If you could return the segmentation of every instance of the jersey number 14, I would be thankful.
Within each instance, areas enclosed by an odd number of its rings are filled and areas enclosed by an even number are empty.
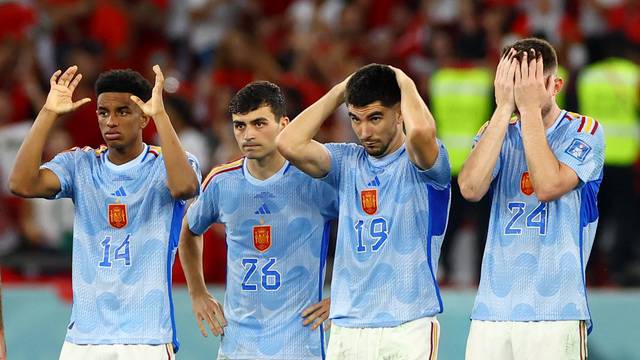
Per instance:
[[[123,261],[125,266],[130,266],[131,262],[129,246],[129,242],[130,234],[127,235],[123,242],[115,249],[114,254],[113,261],[119,260]],[[105,236],[104,240],[100,243],[103,247],[103,256],[102,260],[99,264],[100,267],[112,267],[111,254],[111,248],[116,245],[112,243],[112,236]]]

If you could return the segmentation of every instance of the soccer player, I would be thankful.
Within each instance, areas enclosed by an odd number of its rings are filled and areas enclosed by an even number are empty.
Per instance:
[[[447,222],[450,194],[450,167],[446,149],[436,137],[435,122],[412,80],[400,70],[385,65],[371,64],[360,69],[349,78],[332,88],[328,93],[298,116],[279,136],[277,144],[284,157],[313,177],[322,178],[339,191],[339,222],[337,244],[332,281],[331,308],[332,330],[328,350],[329,359],[433,358],[437,352],[439,325],[435,315],[443,310],[436,278],[439,253]],[[347,106],[352,127],[361,144],[320,144],[313,139],[323,123],[345,101]]]
[[[158,65],[153,68],[156,76],[154,89],[140,74],[131,70],[113,70],[101,74],[95,84],[98,124],[107,145],[99,148],[75,148],[59,154],[51,161],[41,165],[41,157],[46,137],[59,117],[89,102],[88,98],[73,102],[72,95],[81,78],[75,65],[62,72],[57,70],[50,79],[51,88],[44,105],[19,151],[10,179],[11,192],[22,197],[71,198],[75,205],[72,276],[74,297],[72,312],[60,359],[149,359],[172,358],[178,349],[171,291],[171,272],[186,200],[199,192],[199,172],[197,160],[184,152],[165,112],[162,97],[164,78]],[[163,148],[143,144],[142,130],[152,118],[155,123]]]
[[[511,359],[586,359],[586,327],[591,328],[585,285],[585,269],[592,245],[598,218],[597,195],[602,176],[604,149],[602,126],[594,119],[560,109],[554,100],[564,81],[556,76],[557,64],[556,53],[550,44],[540,39],[531,38],[517,41],[505,49],[496,71],[495,84],[496,109],[490,121],[480,130],[475,147],[463,166],[459,179],[462,196],[471,201],[477,201],[492,189],[492,207],[478,293],[471,316],[472,320],[467,345],[466,359],[506,360]]]
[[[232,98],[229,108],[232,118],[235,138],[244,155],[242,159],[214,168],[204,180],[202,193],[187,211],[181,234],[180,257],[186,276],[197,322],[203,336],[208,336],[202,322],[207,323],[215,336],[223,334],[218,359],[325,359],[324,321],[329,314],[329,299],[323,299],[324,267],[327,253],[329,221],[337,216],[337,194],[328,184],[310,177],[288,162],[278,153],[275,142],[276,136],[290,123],[285,114],[285,99],[279,87],[269,82],[261,81],[248,84]],[[208,293],[202,274],[202,235],[213,222],[225,224],[227,248],[227,280],[223,312],[217,301]]]

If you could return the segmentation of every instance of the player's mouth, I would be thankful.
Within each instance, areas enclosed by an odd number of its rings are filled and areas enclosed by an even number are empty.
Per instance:
[[[118,132],[108,132],[104,134],[105,139],[108,140],[118,140],[121,136],[122,135]]]
[[[257,144],[247,144],[243,145],[243,147],[245,150],[253,150],[261,146]]]

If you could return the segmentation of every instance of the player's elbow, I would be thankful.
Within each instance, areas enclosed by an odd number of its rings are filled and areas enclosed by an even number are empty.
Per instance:
[[[467,201],[473,202],[477,202],[481,200],[486,192],[481,191],[479,187],[472,181],[462,176],[458,176],[458,182],[461,194]]]
[[[23,181],[18,181],[20,180],[13,178],[15,177],[11,177],[8,186],[11,193],[19,197],[23,197],[25,198],[32,197],[32,195],[30,191],[29,192],[30,187]]]
[[[195,181],[186,182],[178,186],[172,186],[170,189],[171,196],[175,199],[186,200],[190,199],[197,195],[198,191],[198,184],[197,180]]]
[[[554,201],[561,197],[563,194],[558,191],[557,188],[548,186],[542,186],[537,189],[535,189],[536,196],[540,202],[547,202]]]
[[[283,130],[276,138],[276,145],[279,153],[284,157],[288,159],[295,158],[296,151],[296,146],[293,141],[289,140],[287,134]]]

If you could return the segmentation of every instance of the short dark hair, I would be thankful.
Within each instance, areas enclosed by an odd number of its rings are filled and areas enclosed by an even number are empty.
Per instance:
[[[401,94],[395,73],[389,66],[378,64],[370,64],[361,68],[351,76],[346,87],[346,95],[345,102],[350,105],[357,107],[362,107],[378,101],[385,107],[391,107],[398,103],[401,99]]]
[[[145,102],[151,98],[152,90],[151,84],[138,72],[130,69],[119,69],[115,70],[111,70],[101,73],[95,83],[96,97],[105,92],[130,93],[138,97]]]
[[[531,48],[535,51],[536,55],[542,55],[544,71],[547,74],[555,72],[558,66],[556,51],[550,43],[545,40],[538,38],[526,38],[517,41],[510,45],[503,47],[502,55],[514,48],[517,52],[516,56],[520,61],[525,51],[530,52]],[[529,56],[529,61],[533,59],[533,57]]]
[[[279,86],[269,81],[256,81],[246,85],[233,96],[229,104],[228,110],[230,114],[245,114],[264,106],[269,106],[275,117],[276,121],[286,114],[286,105],[283,93]]]

